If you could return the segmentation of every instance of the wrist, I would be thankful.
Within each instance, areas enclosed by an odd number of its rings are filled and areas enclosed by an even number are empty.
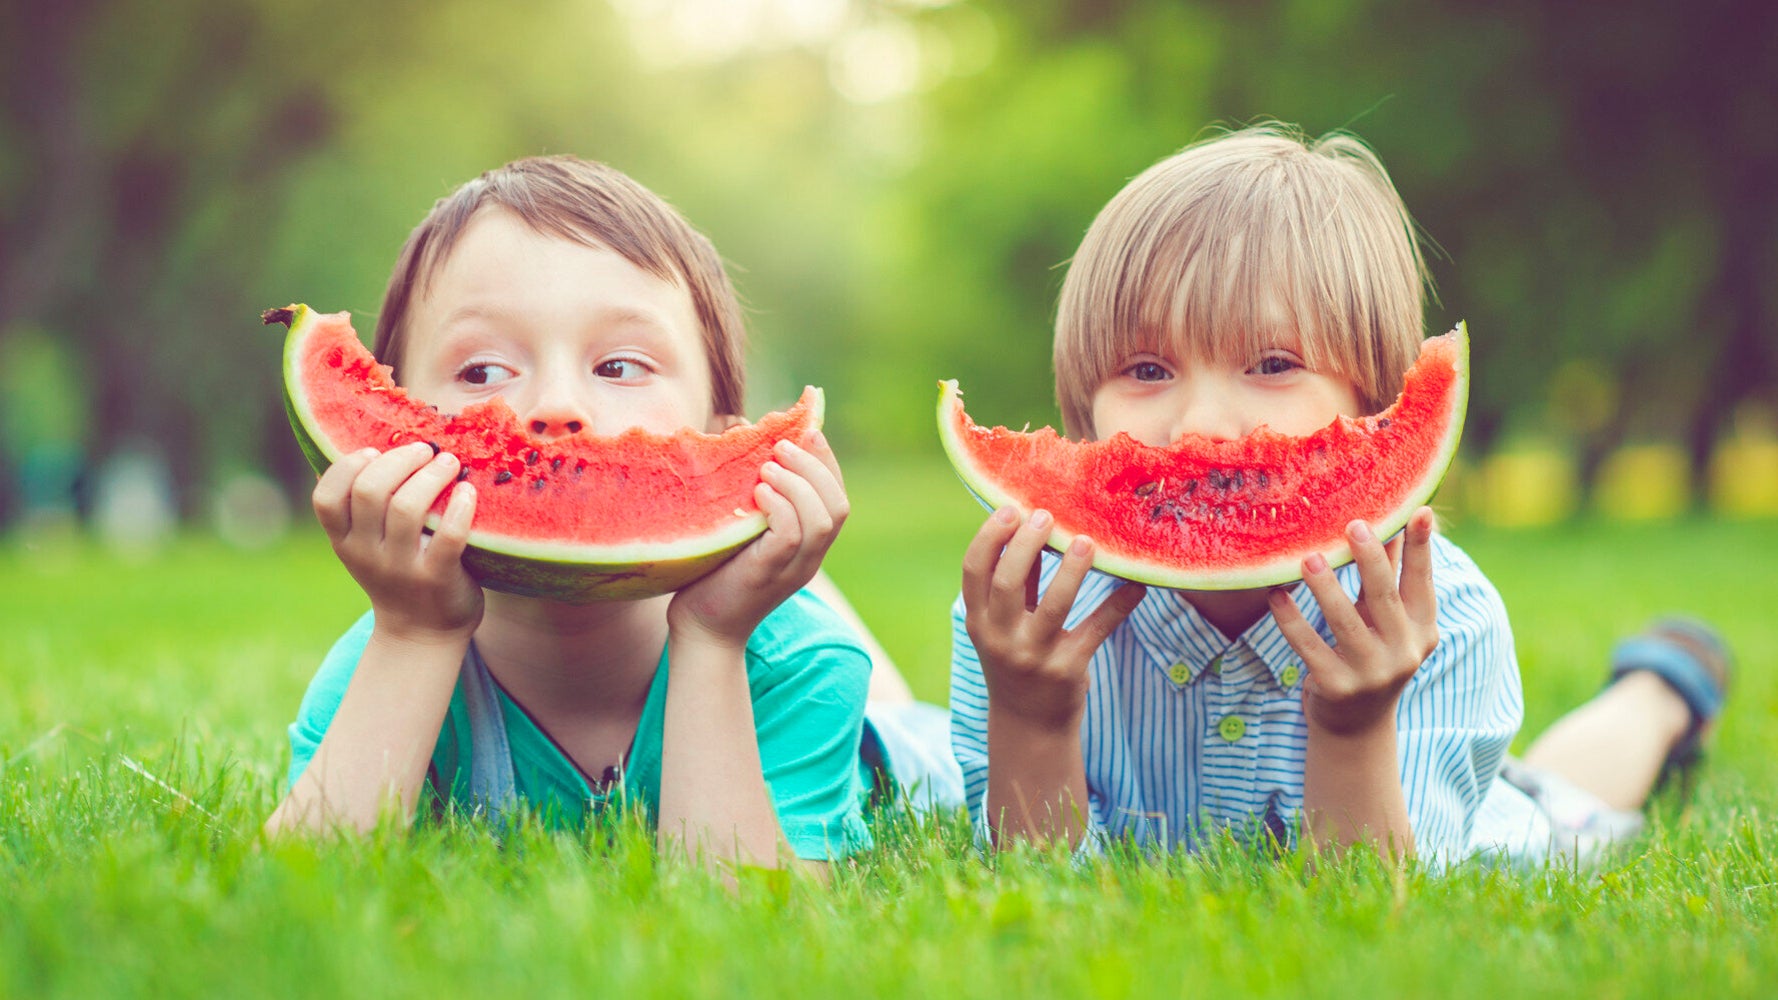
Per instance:
[[[1386,764],[1392,771],[1397,765],[1397,732],[1393,713],[1364,727],[1355,729],[1332,729],[1310,721],[1307,726],[1307,751],[1312,757],[1326,761],[1336,761],[1347,767],[1359,768],[1369,763],[1380,765]]]
[[[990,702],[987,721],[990,740],[994,742],[1007,741],[1049,755],[1059,750],[1075,753],[1079,752],[1079,737],[1085,704],[1057,707],[1053,710],[1034,713],[1007,706],[998,706]]]
[[[393,648],[423,653],[447,651],[454,651],[460,656],[467,646],[475,631],[475,625],[444,628],[406,620],[399,616],[385,616],[375,615],[371,640]]]
[[[668,625],[668,649],[684,653],[701,653],[743,655],[751,637],[752,629],[738,635],[728,630],[715,628],[699,622],[688,620],[677,620],[670,615]],[[700,661],[707,658],[699,656]]]

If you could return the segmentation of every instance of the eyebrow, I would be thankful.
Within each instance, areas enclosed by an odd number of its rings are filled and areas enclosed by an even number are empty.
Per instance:
[[[591,321],[606,326],[625,326],[640,327],[649,332],[665,335],[670,332],[670,325],[654,311],[622,305],[615,305],[599,309],[591,316]],[[476,303],[471,303],[455,309],[440,320],[440,328],[446,330],[464,321],[483,320],[493,322],[520,318],[511,311]]]

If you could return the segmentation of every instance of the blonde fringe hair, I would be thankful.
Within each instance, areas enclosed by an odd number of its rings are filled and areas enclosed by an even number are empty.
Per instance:
[[[1376,154],[1354,135],[1336,132],[1312,141],[1294,127],[1268,122],[1201,141],[1147,169],[1118,193],[1096,217],[1069,267],[1059,301],[1054,349],[1058,401],[1070,436],[1093,439],[1091,396],[1132,354],[1169,346],[1215,362],[1250,361],[1274,342],[1280,327],[1295,328],[1305,365],[1339,373],[1356,384],[1366,413],[1384,409],[1394,398],[1423,338],[1424,297],[1430,281],[1411,217]]]

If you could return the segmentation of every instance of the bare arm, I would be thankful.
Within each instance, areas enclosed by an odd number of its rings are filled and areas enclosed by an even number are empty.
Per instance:
[[[777,867],[782,834],[763,774],[743,648],[675,636],[669,642],[669,684],[663,724],[663,751],[658,833],[661,844],[707,862]]]
[[[1079,739],[1089,680],[1087,668],[1094,651],[1140,602],[1145,588],[1131,583],[1121,587],[1072,630],[1062,628],[1092,562],[1092,540],[1078,537],[1064,556],[1047,592],[1038,600],[1039,557],[1050,528],[1049,514],[1039,511],[1022,523],[1018,511],[1004,507],[987,521],[964,556],[962,589],[968,632],[979,658],[989,695],[987,820],[999,844],[1016,838],[1044,842],[1060,839],[1077,846],[1087,829],[1088,791]]]
[[[319,831],[344,828],[365,832],[375,826],[385,810],[394,809],[404,821],[411,818],[468,641],[410,640],[388,636],[380,629],[373,632],[331,725],[307,768],[264,826],[270,835],[296,829]]]
[[[352,680],[312,762],[264,826],[269,834],[291,830],[370,829],[392,805],[404,819],[411,817],[463,655],[482,614],[482,592],[460,563],[474,509],[473,486],[457,483],[437,531],[428,538],[422,531],[427,513],[437,497],[454,482],[459,463],[449,454],[434,455],[427,444],[417,443],[383,453],[367,450],[343,457],[323,474],[313,494],[314,509],[340,560],[370,598],[376,622]]]
[[[1436,604],[1431,569],[1432,513],[1424,507],[1412,516],[1402,539],[1385,547],[1361,521],[1348,527],[1348,537],[1363,586],[1356,603],[1347,597],[1320,555],[1305,560],[1304,580],[1320,604],[1337,643],[1331,648],[1322,640],[1282,591],[1274,591],[1270,605],[1287,640],[1310,668],[1303,689],[1308,734],[1304,782],[1304,806],[1308,834],[1316,843],[1336,850],[1366,842],[1401,858],[1414,855],[1415,841],[1401,781],[1395,717],[1399,695],[1437,644]]]
[[[837,463],[824,437],[817,433],[801,444],[779,441],[754,496],[767,518],[767,531],[719,569],[677,594],[669,606],[669,666],[658,834],[662,848],[674,848],[707,863],[780,867],[786,842],[764,778],[745,656],[746,645],[759,621],[812,578],[848,514],[849,506]]]

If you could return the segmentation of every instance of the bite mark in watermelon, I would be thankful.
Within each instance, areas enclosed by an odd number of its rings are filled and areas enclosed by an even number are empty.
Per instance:
[[[766,529],[766,520],[753,498],[761,467],[780,439],[799,441],[823,422],[822,390],[808,386],[794,407],[714,435],[688,429],[666,436],[633,429],[611,438],[584,432],[548,440],[530,434],[510,407],[497,397],[450,415],[412,398],[361,343],[347,313],[319,314],[301,304],[265,312],[263,322],[288,324],[283,361],[284,404],[298,442],[318,474],[347,453],[369,446],[382,450],[421,440],[455,455],[476,491],[476,508],[463,563],[484,588],[574,603],[649,597],[679,589],[711,571]],[[427,523],[435,528],[449,496],[448,490],[434,504]]]
[[[1263,428],[1237,441],[1189,435],[1165,448],[1144,446],[1122,432],[1105,441],[1072,442],[1047,427],[1032,433],[977,426],[965,413],[956,380],[941,382],[937,421],[945,451],[967,488],[991,510],[1009,504],[1027,515],[1042,508],[1055,517],[1047,545],[1062,552],[1078,534],[1094,539],[1094,567],[1120,577],[1174,589],[1237,591],[1299,580],[1303,558],[1318,551],[1335,567],[1353,560],[1344,532],[1351,520],[1364,520],[1384,539],[1396,533],[1435,492],[1457,450],[1470,387],[1467,329],[1461,324],[1452,332],[1425,340],[1397,400],[1381,413],[1358,419],[1341,417],[1310,436],[1289,436]]]

